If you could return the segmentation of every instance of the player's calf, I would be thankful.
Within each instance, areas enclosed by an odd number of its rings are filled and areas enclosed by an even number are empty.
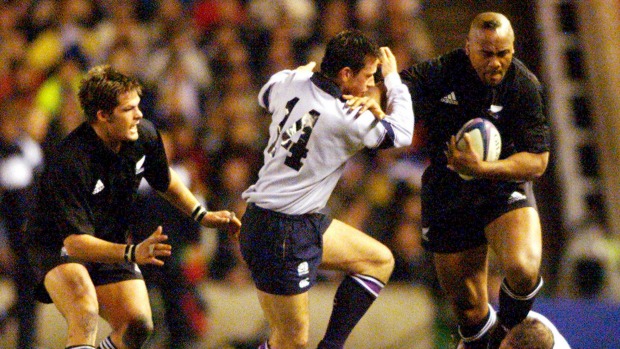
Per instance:
[[[343,280],[336,293],[334,301],[334,306],[325,336],[318,346],[318,349],[342,349],[346,340],[355,326],[367,311],[386,284],[373,277],[359,274],[353,274],[348,276]]]

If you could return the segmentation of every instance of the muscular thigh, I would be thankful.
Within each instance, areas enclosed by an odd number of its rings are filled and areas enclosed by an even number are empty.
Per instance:
[[[378,241],[364,233],[338,220],[334,219],[329,227],[323,236],[323,258],[321,267],[327,269],[341,270],[350,273],[368,274],[366,269],[375,264],[380,264],[392,258],[391,253],[387,247]]]
[[[85,311],[97,311],[97,299],[94,285],[85,266],[78,263],[65,263],[54,268],[47,273],[44,280],[45,289],[60,312],[65,318],[70,314],[76,314]]]
[[[505,271],[509,274],[515,270],[532,270],[532,273],[537,273],[541,261],[542,247],[541,227],[537,211],[531,207],[525,207],[508,212],[501,216],[489,224],[485,229],[486,235],[490,245],[496,253]]]
[[[448,211],[444,211],[429,203],[434,202],[433,198],[427,198],[422,207],[423,217],[423,239],[422,244],[425,249],[438,253],[448,253],[463,252],[488,243],[488,226],[499,218],[513,211],[526,207],[535,208],[536,204],[530,182],[510,185],[491,195],[481,196],[476,204],[466,205],[460,205]]]
[[[100,314],[114,329],[118,329],[127,323],[134,319],[143,319],[141,318],[151,319],[151,310],[148,293],[144,280],[138,279],[135,279],[97,286],[96,290],[99,300]]]

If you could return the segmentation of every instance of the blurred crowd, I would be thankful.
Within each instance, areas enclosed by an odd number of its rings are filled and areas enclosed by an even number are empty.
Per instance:
[[[0,184],[2,190],[2,248],[0,270],[25,288],[27,281],[17,274],[21,267],[22,230],[32,198],[37,175],[44,167],[50,149],[84,120],[76,94],[82,75],[93,65],[109,64],[124,73],[138,78],[145,87],[140,106],[145,117],[155,122],[162,134],[171,164],[208,208],[214,210],[231,209],[241,216],[246,208],[240,194],[255,180],[268,134],[269,116],[259,108],[256,99],[259,87],[275,72],[313,61],[319,63],[327,40],[343,29],[357,28],[374,37],[380,45],[390,45],[402,68],[435,55],[432,41],[420,17],[421,3],[408,0],[132,0],[34,0],[0,2]],[[398,262],[393,280],[433,283],[432,268],[419,245],[420,204],[418,183],[426,161],[419,142],[404,150],[360,155],[351,162],[329,205],[332,215],[370,233],[393,248]],[[193,286],[207,280],[218,280],[236,285],[251,283],[247,269],[240,257],[237,246],[227,236],[216,231],[205,231],[176,215],[145,186],[134,213],[137,218],[132,234],[142,236],[150,232],[153,224],[162,224],[172,238],[175,255],[163,270],[144,270],[147,283],[162,294],[163,308],[170,314],[185,313],[192,323],[183,323],[183,316],[164,319],[170,324],[177,323],[177,330],[190,327],[197,333],[208,330],[208,319],[200,316],[208,311]],[[33,319],[23,316],[22,328],[27,328]],[[341,276],[327,273],[321,277],[328,280]],[[187,334],[172,334],[179,339]]]
[[[32,175],[44,166],[49,149],[84,120],[75,94],[82,76],[91,66],[106,63],[125,73],[139,78],[145,87],[140,105],[145,117],[153,120],[166,137],[171,163],[183,173],[192,190],[199,195],[210,209],[231,209],[241,215],[245,205],[240,195],[255,179],[267,137],[269,118],[258,106],[256,99],[258,90],[271,74],[286,68],[294,68],[311,60],[319,62],[327,40],[343,29],[358,28],[373,36],[380,45],[389,45],[397,56],[400,66],[404,67],[435,54],[432,41],[418,15],[422,8],[418,2],[406,0],[276,0],[209,0],[203,1],[173,0],[35,0],[31,1],[3,1],[0,10],[0,96],[3,128],[13,128],[14,138],[2,137],[5,144],[28,142],[31,149],[23,149],[25,157],[37,158],[27,164]],[[330,206],[335,216],[366,230],[394,246],[408,245],[401,249],[404,262],[410,259],[419,221],[419,178],[425,159],[417,144],[401,152],[362,155],[352,163]],[[220,236],[217,250],[207,277],[245,282],[248,276],[235,270],[240,261],[226,236]],[[413,273],[402,270],[402,279],[411,278]]]
[[[1,194],[0,269],[3,274],[16,275],[21,230],[37,174],[44,166],[49,149],[84,120],[76,93],[82,75],[92,66],[106,63],[125,73],[139,78],[145,87],[140,106],[145,117],[155,122],[164,137],[170,162],[210,210],[231,209],[241,216],[246,208],[240,194],[255,180],[268,134],[269,116],[259,108],[256,99],[259,87],[275,72],[314,60],[319,64],[326,41],[344,28],[357,28],[374,38],[381,45],[391,46],[401,69],[437,55],[433,41],[423,21],[424,2],[405,0],[45,0],[6,1],[0,1],[0,190]],[[327,207],[333,216],[365,231],[387,244],[393,251],[397,261],[392,280],[423,284],[437,290],[429,257],[420,247],[420,176],[426,164],[423,129],[418,126],[412,146],[399,150],[363,153],[351,160]],[[195,284],[205,280],[219,280],[236,284],[248,284],[252,281],[235,245],[226,235],[192,226],[170,223],[169,228],[186,236],[173,242],[180,245],[177,265],[187,283]],[[137,209],[156,213],[152,200],[145,199]],[[151,228],[137,225],[135,234],[146,234]],[[327,273],[321,277],[327,280],[340,276]],[[144,199],[153,194],[144,188]]]

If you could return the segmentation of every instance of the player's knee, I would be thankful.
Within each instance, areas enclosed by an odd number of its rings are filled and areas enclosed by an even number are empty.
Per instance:
[[[382,269],[389,270],[390,274],[393,269],[394,269],[395,261],[394,257],[390,249],[384,245],[380,245],[377,252],[376,258],[376,262]]]
[[[371,255],[363,269],[355,272],[374,277],[385,283],[388,281],[395,266],[395,260],[391,250],[382,244],[377,244],[374,252]]]
[[[540,265],[540,254],[538,254],[538,258],[535,254],[527,254],[522,257],[517,259],[515,263],[505,268],[507,278],[511,287],[517,292],[523,293],[527,293],[537,285],[539,279]]]
[[[394,269],[395,265],[395,260],[393,255],[390,250],[389,255],[389,257],[384,264],[389,272],[389,275],[391,275]]]
[[[145,317],[141,317],[133,320],[128,324],[125,332],[123,335],[123,341],[125,345],[129,348],[141,348],[142,346],[147,340],[152,333],[154,328],[153,323],[151,320]]]
[[[475,302],[469,299],[458,299],[455,304],[455,311],[461,323],[468,325],[476,325],[486,317],[488,310],[488,306],[486,302]]]

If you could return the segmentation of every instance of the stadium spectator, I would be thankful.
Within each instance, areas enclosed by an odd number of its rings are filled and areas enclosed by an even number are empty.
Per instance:
[[[29,211],[34,202],[35,186],[35,181],[43,167],[43,153],[40,147],[24,130],[24,112],[12,100],[0,104],[0,234],[5,236],[13,259],[9,269],[15,285],[17,300],[8,313],[18,319],[17,337],[17,347],[27,349],[34,348],[36,344],[36,303],[34,293],[31,286],[32,270],[27,257],[27,240],[25,229]]]

